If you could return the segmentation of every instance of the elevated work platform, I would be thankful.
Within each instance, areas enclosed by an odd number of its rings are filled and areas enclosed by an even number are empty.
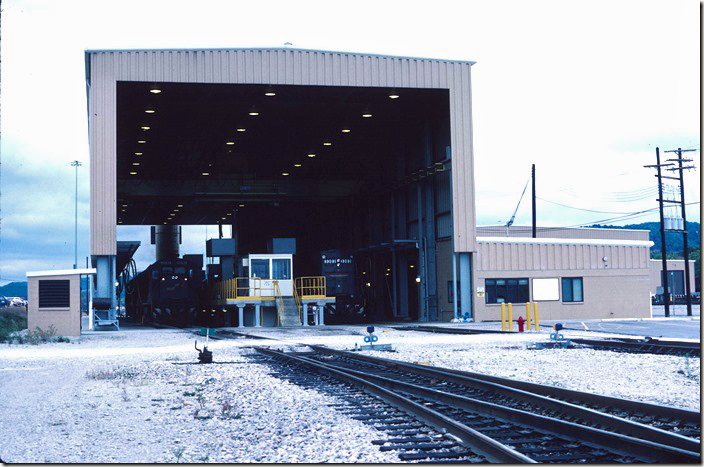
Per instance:
[[[245,311],[252,312],[254,327],[261,327],[263,322],[263,308],[276,308],[275,326],[307,326],[309,321],[309,315],[312,310],[314,325],[324,325],[324,308],[326,304],[335,302],[335,298],[326,296],[325,292],[326,288],[325,277],[304,277],[295,279],[295,285],[291,289],[293,295],[283,295],[280,285],[278,280],[265,281],[261,278],[251,277],[240,277],[220,282],[215,285],[211,293],[213,305],[223,307],[236,307],[238,311],[238,327],[244,327],[245,319]]]

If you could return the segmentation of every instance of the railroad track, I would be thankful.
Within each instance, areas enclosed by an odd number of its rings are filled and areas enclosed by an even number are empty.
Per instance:
[[[661,407],[659,414],[649,414],[650,405],[631,405],[629,409],[635,417],[675,421],[669,431],[652,424],[647,424],[575,404],[578,394],[575,390],[561,395],[571,397],[571,402],[447,370],[367,356],[310,345],[312,352],[283,352],[261,347],[256,349],[271,358],[269,362],[295,382],[302,378],[308,386],[324,385],[337,394],[359,394],[361,390],[381,400],[385,407],[369,408],[369,400],[359,407],[346,409],[387,429],[394,424],[413,429],[410,433],[399,432],[397,438],[378,442],[382,448],[400,450],[399,459],[404,460],[426,459],[435,462],[588,462],[611,463],[653,462],[700,463],[700,440],[675,432],[679,429],[696,431],[695,424],[681,420],[688,413],[668,412]],[[590,404],[612,405],[621,399],[609,398],[599,401],[592,397]]]
[[[673,355],[693,357],[701,357],[701,344],[697,342],[675,341],[661,341],[657,339],[650,338],[642,339],[622,338],[608,339],[594,339],[570,338],[573,343],[590,346],[597,349],[636,353],[649,353],[667,355]]]

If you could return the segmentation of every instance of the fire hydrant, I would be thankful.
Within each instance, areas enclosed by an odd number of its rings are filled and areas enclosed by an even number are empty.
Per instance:
[[[525,321],[523,317],[521,316],[519,316],[518,320],[517,318],[518,330],[520,332],[524,332],[524,325]]]

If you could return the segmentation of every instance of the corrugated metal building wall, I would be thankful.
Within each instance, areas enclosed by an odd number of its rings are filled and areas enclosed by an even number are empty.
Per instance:
[[[452,184],[455,251],[460,252],[475,252],[475,209],[472,140],[471,97],[471,62],[466,62],[291,49],[221,49],[215,50],[176,50],[86,51],[89,101],[89,126],[91,161],[91,228],[90,249],[92,255],[116,255],[116,81],[131,81],[201,83],[264,84],[449,89],[452,160]]]

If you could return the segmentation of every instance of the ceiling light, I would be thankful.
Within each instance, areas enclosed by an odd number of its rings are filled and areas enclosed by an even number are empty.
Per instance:
[[[348,133],[351,132],[351,129],[347,128],[343,128],[341,131],[344,133]]]
[[[264,94],[266,96],[271,97],[276,95],[275,91],[269,86],[266,90]]]
[[[372,116],[372,115],[369,111],[365,111],[362,113],[362,117],[367,118],[373,117]]]
[[[184,206],[182,204],[178,204],[178,205],[176,206],[180,208]]]
[[[138,140],[137,143],[140,144],[144,144],[148,141],[144,140]]]
[[[154,94],[158,94],[162,92],[160,89],[154,88],[155,89],[151,89],[150,92]]]
[[[389,94],[388,97],[392,99],[396,99],[400,97],[398,93],[397,93],[395,89],[392,89]]]
[[[140,162],[133,162],[132,165],[135,166],[139,166],[140,164]]]
[[[234,141],[228,141],[224,144],[229,145],[233,145],[235,144]]]
[[[122,204],[122,207],[128,207],[128,205],[126,204]]]
[[[289,176],[289,173],[288,172],[284,172],[280,175],[285,176]]]
[[[303,165],[299,163],[296,164],[294,164],[294,167],[300,167]]]
[[[313,158],[316,157],[316,154],[312,153],[310,153],[307,155],[309,158]]]
[[[204,176],[208,176],[209,174],[209,172],[202,172],[203,177]]]
[[[226,217],[223,217],[220,219],[225,220],[226,220]]]
[[[133,171],[128,173],[131,175],[137,175],[137,172],[135,171]]]
[[[241,127],[239,128],[237,128],[236,131],[239,132],[245,132],[246,130],[245,128]]]
[[[332,146],[332,142],[326,141],[327,142],[323,142],[323,146]]]
[[[141,152],[135,152],[134,155],[139,156],[143,155],[143,153]]]
[[[121,209],[121,212],[126,212],[126,209]]]
[[[259,111],[253,106],[249,109],[248,115],[253,116],[257,116],[259,115]]]
[[[141,126],[141,129],[144,131],[148,131],[150,128],[150,126]]]
[[[146,108],[145,113],[150,114],[156,113],[155,112],[155,110],[153,109],[147,109]]]
[[[232,213],[230,212],[225,215],[229,216],[232,216]]]
[[[179,209],[174,209],[173,212],[179,212]]]
[[[241,207],[245,207],[245,204],[240,204],[237,206]]]

